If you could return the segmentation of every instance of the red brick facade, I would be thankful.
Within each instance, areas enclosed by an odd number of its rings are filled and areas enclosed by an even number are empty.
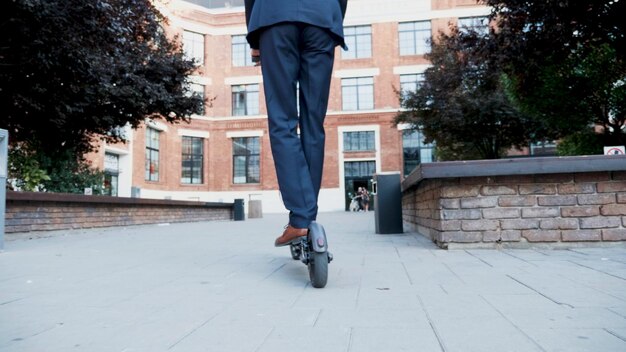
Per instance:
[[[231,203],[209,204],[205,203],[162,200],[136,199],[96,196],[89,196],[70,194],[19,192],[11,192],[7,194],[6,224],[5,229],[6,233],[93,228],[101,227],[122,226],[177,222],[186,222],[220,220],[233,220],[235,206]]]
[[[145,181],[145,127],[129,133],[129,142],[124,146],[104,146],[95,159],[101,168],[105,150],[120,157],[120,184],[119,195],[130,196],[132,186],[136,196],[147,198],[166,198],[186,200],[231,201],[235,198],[249,199],[253,196],[263,200],[263,211],[284,211],[280,200],[270,149],[260,67],[234,67],[232,63],[232,36],[246,34],[243,8],[208,10],[183,1],[172,1],[162,7],[164,13],[169,20],[169,32],[181,37],[184,30],[204,34],[204,64],[199,68],[194,80],[205,84],[206,97],[214,100],[202,116],[194,116],[190,124],[168,125],[160,123],[152,124],[160,130],[159,169],[159,181]],[[485,16],[489,11],[471,0],[444,1],[386,1],[384,11],[379,11],[380,1],[350,2],[344,26],[371,25],[371,57],[358,59],[342,59],[342,51],[337,48],[326,126],[326,149],[325,166],[319,209],[323,211],[344,209],[348,192],[343,164],[350,161],[374,161],[376,171],[401,171],[403,166],[402,132],[392,121],[400,107],[396,91],[400,86],[400,75],[404,73],[419,73],[427,67],[428,62],[423,55],[400,55],[398,23],[430,20],[433,35],[455,22],[457,16]],[[232,136],[260,136],[260,183],[236,185],[233,181],[233,163]],[[198,186],[181,183],[181,136],[189,133],[204,137],[203,180]],[[374,110],[342,111],[342,78],[373,76]],[[259,116],[232,116],[231,86],[242,82],[259,83]],[[342,133],[346,131],[375,131],[376,150],[363,152],[343,151]]]

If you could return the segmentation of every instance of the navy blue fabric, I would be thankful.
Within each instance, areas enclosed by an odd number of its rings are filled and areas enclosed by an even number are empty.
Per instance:
[[[297,228],[305,228],[316,218],[318,209],[317,204],[322,178],[325,137],[323,125],[327,109],[336,42],[336,38],[326,29],[302,23],[293,23],[287,22],[274,25],[263,30],[260,35],[260,46],[263,80],[268,117],[270,139],[281,195],[286,208],[290,211],[290,224]],[[300,114],[298,114],[296,95],[298,81],[300,85]],[[300,126],[300,137],[296,131]]]
[[[290,22],[305,23],[330,30],[337,38],[337,45],[345,46],[343,39],[343,18],[347,1],[345,0],[245,0],[248,31],[247,39],[252,49],[258,49],[260,34],[263,29],[279,23]]]

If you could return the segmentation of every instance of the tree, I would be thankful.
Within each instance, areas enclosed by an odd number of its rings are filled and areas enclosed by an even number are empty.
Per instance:
[[[10,130],[12,143],[20,143],[22,147],[44,152],[47,156],[66,155],[68,151],[80,159],[84,153],[92,149],[94,138],[102,138],[111,141],[120,141],[120,126],[130,125],[137,128],[146,118],[162,118],[170,122],[186,121],[192,113],[199,111],[203,103],[202,98],[190,94],[186,78],[194,69],[194,62],[184,58],[180,45],[166,37],[162,27],[165,20],[149,0],[14,0],[6,2],[0,16],[0,103],[3,108],[0,127]]]
[[[501,157],[506,150],[527,144],[532,127],[526,117],[515,108],[506,92],[501,69],[488,36],[484,36],[474,31],[461,31],[452,26],[450,34],[441,33],[433,44],[431,53],[426,56],[433,65],[424,72],[424,81],[415,92],[401,92],[401,106],[407,110],[397,115],[396,122],[410,123],[422,129],[427,143],[435,141],[440,151],[440,156],[457,159],[480,158],[492,159]]]
[[[588,128],[588,129],[568,135],[560,140],[557,146],[557,154],[561,156],[591,155],[596,154],[603,154],[603,142],[600,135],[594,132],[592,128]]]
[[[51,179],[47,173],[40,165],[39,161],[35,158],[31,157],[30,152],[18,145],[14,145],[9,151],[8,157],[9,161],[7,169],[8,173],[7,184],[8,189],[12,190],[33,191],[40,191],[43,186],[43,182],[50,181]]]
[[[622,20],[626,9],[625,1],[574,1],[560,0],[538,1],[506,0],[486,0],[487,4],[493,7],[491,17],[496,23],[497,30],[493,44],[499,48],[502,67],[508,76],[510,92],[522,110],[532,116],[539,127],[539,134],[555,139],[578,134],[588,129],[589,125],[602,126],[601,138],[605,145],[626,143],[625,129],[626,125],[626,22]],[[569,140],[578,141],[584,140],[577,137]]]

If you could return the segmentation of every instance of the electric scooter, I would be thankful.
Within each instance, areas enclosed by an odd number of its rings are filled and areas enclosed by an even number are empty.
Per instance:
[[[309,226],[308,235],[293,243],[290,246],[291,255],[294,260],[301,260],[304,264],[308,266],[309,276],[313,287],[318,288],[322,288],[326,286],[328,275],[328,264],[333,260],[333,256],[328,250],[328,245],[324,228],[314,220]]]

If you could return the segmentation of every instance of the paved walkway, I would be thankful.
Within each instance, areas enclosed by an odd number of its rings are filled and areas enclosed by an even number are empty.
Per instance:
[[[375,235],[373,213],[323,213],[318,220],[325,225],[335,259],[330,265],[329,282],[324,290],[310,287],[306,266],[290,259],[287,248],[273,248],[273,242],[286,217],[275,215],[239,222],[215,222],[144,226],[58,233],[49,238],[8,240],[5,252],[0,254],[0,351],[56,352],[67,351],[109,352],[280,351],[525,351],[626,351],[626,247],[563,250],[440,250],[419,235]]]

